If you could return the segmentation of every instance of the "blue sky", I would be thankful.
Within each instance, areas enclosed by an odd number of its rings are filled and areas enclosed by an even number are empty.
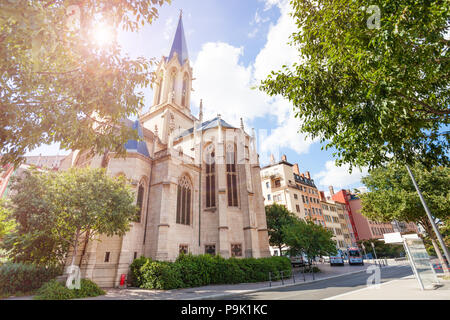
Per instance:
[[[197,115],[199,101],[203,98],[206,118],[221,114],[224,119],[235,126],[239,126],[239,118],[243,117],[247,132],[254,128],[257,132],[261,165],[267,164],[270,152],[279,157],[286,153],[289,162],[299,164],[301,172],[309,171],[320,189],[327,191],[328,185],[333,184],[335,189],[359,187],[361,174],[357,168],[350,176],[346,167],[335,167],[331,151],[321,150],[321,144],[298,133],[299,120],[293,117],[292,105],[280,97],[272,98],[257,90],[250,89],[273,70],[278,70],[284,64],[289,65],[299,60],[296,50],[288,45],[289,35],[297,29],[289,14],[290,8],[287,0],[173,0],[171,5],[165,5],[160,10],[160,17],[150,26],[145,26],[138,34],[122,33],[119,38],[125,53],[132,57],[143,56],[149,58],[154,57],[158,59],[169,53],[179,16],[179,10],[183,9],[183,21],[191,64],[193,67],[194,77],[191,107],[193,113]],[[57,145],[41,147],[29,153],[35,155],[42,153],[50,155],[68,153],[59,149]],[[151,104],[153,93],[151,88],[145,88],[146,106]]]

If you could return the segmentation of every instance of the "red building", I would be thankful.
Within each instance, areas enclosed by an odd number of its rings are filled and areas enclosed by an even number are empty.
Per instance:
[[[332,187],[330,187],[330,191],[332,199],[336,201],[344,203],[347,208],[356,241],[360,240],[373,239],[378,239],[383,238],[383,233],[390,233],[394,232],[393,224],[389,223],[382,223],[373,221],[368,219],[361,214],[361,200],[357,195],[353,194],[348,190],[342,190],[335,194]]]

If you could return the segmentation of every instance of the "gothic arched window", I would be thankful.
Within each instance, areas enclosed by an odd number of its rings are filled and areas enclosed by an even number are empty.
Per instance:
[[[213,144],[209,144],[206,148],[205,152],[206,152],[205,166],[206,172],[206,208],[216,207],[215,200],[215,152]]]
[[[186,73],[183,80],[182,95],[182,106],[187,106],[187,99],[188,81],[188,76]]]
[[[226,147],[226,164],[227,184],[228,202],[228,206],[234,207],[238,207],[238,202],[237,179],[236,156],[236,147],[234,143],[228,143]]]
[[[138,206],[139,210],[138,214],[137,212],[136,222],[141,222],[141,219],[143,207],[144,191],[145,191],[144,186],[141,184],[140,183],[138,190],[137,198],[137,202],[136,205]]]
[[[187,176],[184,175],[179,179],[177,189],[177,208],[176,223],[179,224],[190,225],[191,221],[191,217],[192,189],[191,184]]]

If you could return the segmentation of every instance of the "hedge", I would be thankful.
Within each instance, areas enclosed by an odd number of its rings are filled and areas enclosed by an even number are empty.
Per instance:
[[[35,300],[62,300],[91,297],[95,297],[106,293],[96,284],[90,280],[86,279],[81,279],[81,285],[80,289],[70,289],[60,282],[53,280],[46,283],[39,289],[34,297]]]
[[[7,263],[0,265],[0,294],[11,294],[31,292],[41,287],[42,284],[62,274],[62,268],[40,266],[31,264],[21,263]]]
[[[141,257],[135,260],[130,266],[129,281],[132,286],[149,289],[161,289],[165,290],[170,289],[202,286],[212,284],[229,284],[249,282],[260,282],[269,280],[269,271],[271,274],[271,279],[276,280],[280,279],[280,271],[284,271],[284,277],[291,277],[291,264],[289,259],[285,257],[255,258],[247,258],[239,259],[235,258],[225,259],[220,256],[202,255],[195,256],[191,254],[187,255],[181,254],[175,262],[168,262],[154,261],[149,258]]]

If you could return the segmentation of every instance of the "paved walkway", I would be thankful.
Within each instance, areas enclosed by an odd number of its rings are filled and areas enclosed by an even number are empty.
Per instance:
[[[421,290],[417,281],[414,276],[409,276],[383,283],[378,287],[365,288],[325,299],[326,300],[450,300],[450,280],[443,280],[440,277],[439,280],[443,286],[433,290]]]
[[[228,285],[212,285],[194,288],[188,288],[164,291],[162,290],[148,290],[136,288],[120,289],[111,289],[107,290],[107,294],[103,296],[92,298],[88,298],[87,300],[97,299],[102,300],[169,300],[193,300],[210,298],[215,298],[244,293],[254,292],[270,288],[269,282],[261,282],[257,283],[251,283]],[[365,272],[367,268],[372,263],[368,262],[363,266],[336,266],[332,267],[328,264],[317,264],[322,272],[315,274],[313,279],[312,274],[305,274],[305,281],[302,274],[297,271],[295,274],[295,284],[293,278],[283,281],[272,282],[270,286],[275,287],[289,286],[301,283],[306,283],[358,272]]]

